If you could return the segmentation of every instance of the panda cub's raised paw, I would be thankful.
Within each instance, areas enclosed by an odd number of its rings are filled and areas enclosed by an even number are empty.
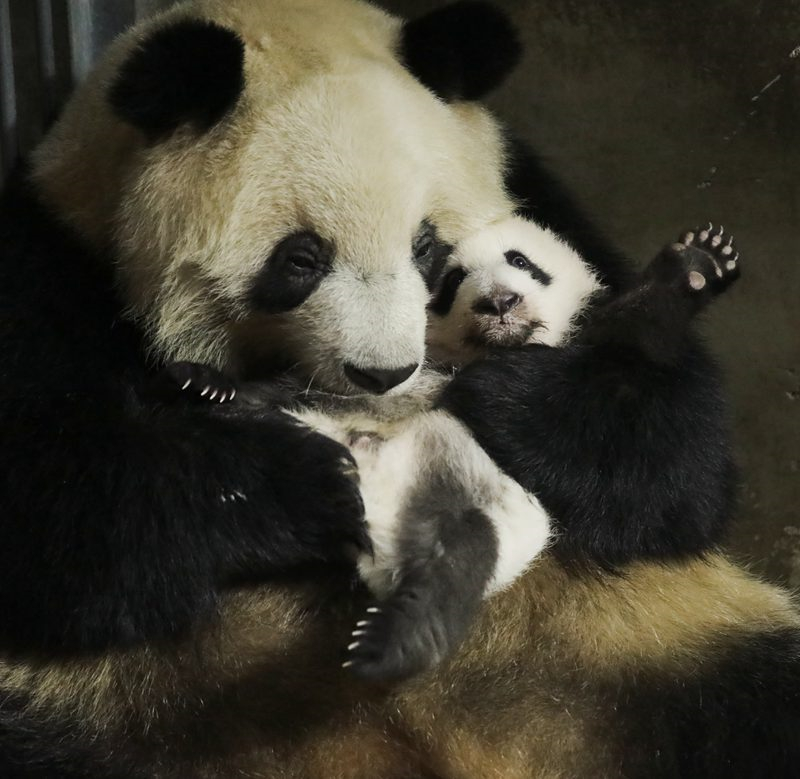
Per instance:
[[[718,294],[726,290],[740,275],[739,253],[733,245],[734,239],[730,233],[726,233],[721,225],[716,228],[709,222],[708,226],[686,231],[681,237],[678,245],[686,248],[680,251],[687,255],[686,261],[689,272],[689,283],[691,288],[698,291],[708,287],[712,294]]]
[[[220,371],[207,365],[191,362],[173,362],[165,366],[158,378],[160,386],[165,394],[174,397],[180,396],[204,402],[225,403],[232,401],[236,396],[236,387],[232,380]]]
[[[722,226],[715,227],[711,222],[706,226],[685,231],[677,242],[668,245],[649,267],[649,275],[661,281],[676,285],[700,303],[725,291],[740,275],[740,262],[739,253],[734,246],[732,234],[725,232]]]

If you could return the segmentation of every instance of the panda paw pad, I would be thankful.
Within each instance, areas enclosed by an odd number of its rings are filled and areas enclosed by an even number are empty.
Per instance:
[[[677,243],[671,245],[674,254],[680,258],[682,269],[690,290],[694,292],[706,291],[714,295],[724,292],[740,275],[739,252],[735,249],[733,236],[725,231],[721,225],[717,227],[710,223],[706,226],[697,228],[684,232]]]

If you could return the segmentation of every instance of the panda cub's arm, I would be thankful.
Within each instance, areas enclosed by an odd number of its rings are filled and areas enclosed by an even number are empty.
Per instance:
[[[467,360],[489,355],[464,367],[444,390],[440,405],[465,422],[499,466],[539,498],[557,527],[555,551],[564,558],[614,566],[638,558],[662,558],[701,553],[716,544],[731,513],[735,480],[718,372],[689,327],[695,315],[739,276],[739,260],[729,235],[711,226],[687,232],[679,242],[667,245],[641,274],[617,293],[599,283],[593,266],[552,233],[534,223],[517,217],[487,235],[466,243],[454,259],[432,311],[432,348],[446,360],[459,353]]]

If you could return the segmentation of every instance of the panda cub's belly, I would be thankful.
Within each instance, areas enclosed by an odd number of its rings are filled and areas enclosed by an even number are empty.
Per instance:
[[[374,595],[385,599],[395,590],[406,571],[428,557],[455,554],[441,539],[448,534],[436,523],[452,521],[436,510],[443,503],[456,510],[481,512],[490,526],[493,542],[482,551],[486,560],[493,560],[492,572],[485,583],[483,595],[491,594],[514,581],[546,545],[549,533],[549,519],[538,501],[498,468],[459,421],[441,410],[426,411],[401,418],[381,418],[363,413],[305,410],[292,413],[298,420],[348,447],[357,465],[366,520],[374,549],[373,555],[362,554],[358,562],[360,575]]]

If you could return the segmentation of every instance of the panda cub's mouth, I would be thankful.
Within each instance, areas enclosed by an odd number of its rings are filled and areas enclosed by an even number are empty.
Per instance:
[[[490,289],[470,284],[470,273],[459,266],[453,268],[445,275],[429,308],[438,322],[437,332],[439,339],[450,340],[450,348],[458,348],[456,341],[463,347],[481,350],[519,346],[535,341],[537,331],[546,330],[546,324],[537,317],[532,309],[530,298],[526,299],[521,291],[512,289],[505,285],[497,284]]]
[[[536,330],[542,326],[541,322],[515,318],[493,317],[487,317],[473,322],[464,339],[469,345],[479,347],[510,347],[524,345],[532,339]]]

